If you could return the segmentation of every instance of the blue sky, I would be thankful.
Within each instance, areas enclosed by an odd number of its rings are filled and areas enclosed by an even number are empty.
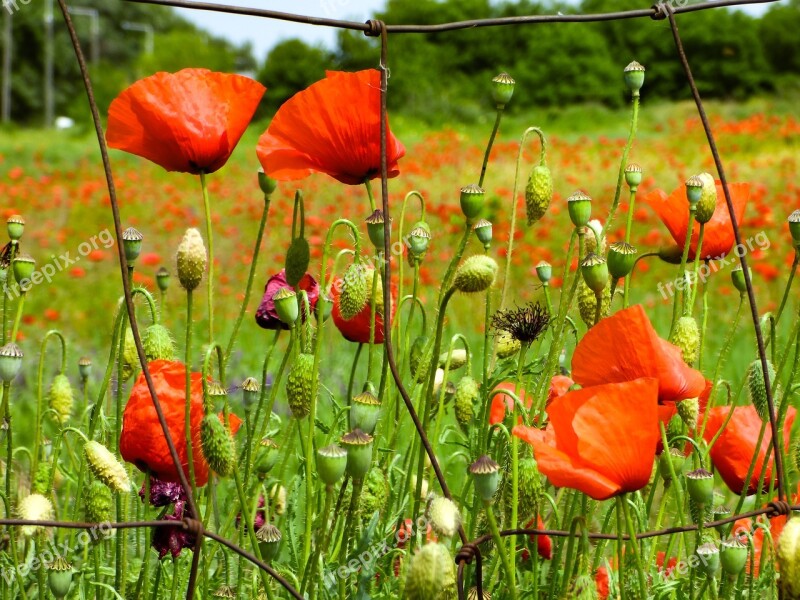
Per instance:
[[[319,44],[332,47],[335,40],[335,30],[331,28],[276,21],[258,18],[184,9],[178,9],[179,13],[211,32],[237,42],[249,41],[254,44],[257,59],[262,60],[270,48],[283,39],[295,37],[302,39],[308,43]],[[213,0],[220,4],[265,8],[279,11],[345,20],[365,21],[386,5],[384,0]],[[764,5],[754,5],[743,9],[754,14],[759,14],[768,8]]]

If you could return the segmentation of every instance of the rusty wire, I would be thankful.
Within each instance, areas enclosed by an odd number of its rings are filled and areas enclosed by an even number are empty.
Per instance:
[[[381,76],[380,105],[381,190],[384,215],[385,267],[387,276],[391,278],[390,227],[391,220],[388,197],[387,133],[388,33],[430,33],[472,28],[559,22],[591,22],[648,17],[669,22],[678,55],[699,114],[723,189],[737,245],[741,243],[741,237],[720,155],[679,34],[675,14],[748,4],[767,4],[778,0],[713,0],[700,4],[677,7],[662,1],[647,9],[583,15],[577,14],[537,15],[472,20],[430,25],[391,25],[374,19],[363,23],[299,15],[269,10],[181,0],[125,0],[131,2],[228,13],[361,31],[368,36],[380,37],[380,68]],[[66,0],[58,0],[81,72],[96,131],[115,227],[126,309],[143,372],[181,484],[187,495],[190,514],[199,514],[194,499],[164,417],[148,368],[135,318],[126,258],[121,240],[122,230],[114,180],[100,118],[83,52],[67,8]],[[215,540],[266,572],[277,581],[295,598],[303,598],[284,577],[245,549],[205,528],[197,519],[188,517],[181,521],[145,521],[110,523],[96,523],[0,519],[0,526],[36,525],[46,527],[81,529],[104,527],[110,529],[126,529],[148,527],[179,527],[198,535],[186,596],[193,598],[198,568],[199,548],[204,536]],[[761,515],[772,517],[800,509],[800,505],[789,505],[785,499],[785,483],[772,388],[767,372],[765,347],[747,261],[744,253],[740,258],[745,279],[758,346],[758,350],[764,373],[777,475],[778,500],[763,508],[707,523],[703,527],[714,527]],[[402,381],[396,364],[391,336],[391,320],[384,318],[385,347],[391,372],[431,462],[442,491],[447,497],[451,495],[440,467]],[[462,527],[459,532],[463,544],[455,556],[458,567],[458,598],[464,599],[463,574],[465,566],[475,560],[478,596],[482,597],[482,558],[479,545],[489,540],[488,535],[469,542]],[[569,531],[534,528],[501,530],[501,536],[542,535],[565,537],[572,535]],[[635,537],[641,539],[697,530],[697,524],[639,533]],[[619,535],[588,532],[589,539],[616,540]],[[383,286],[384,303],[389,302],[389,286]],[[630,539],[630,535],[622,534],[621,539]]]

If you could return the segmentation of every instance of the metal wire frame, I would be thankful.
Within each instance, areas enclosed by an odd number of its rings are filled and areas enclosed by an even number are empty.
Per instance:
[[[679,35],[675,14],[736,5],[770,3],[777,0],[714,0],[698,5],[675,7],[662,1],[647,9],[588,15],[541,15],[464,21],[434,25],[388,25],[376,20],[361,23],[296,15],[274,11],[179,0],[125,0],[132,2],[223,12],[363,31],[365,35],[381,37],[381,90],[380,97],[381,185],[385,239],[386,275],[391,278],[390,217],[388,198],[387,132],[388,34],[439,32],[478,27],[560,22],[588,22],[647,17],[669,21],[677,52],[698,110],[722,185],[737,244],[741,243],[741,237],[721,159]],[[58,0],[79,64],[94,122],[112,208],[126,306],[139,359],[174,463],[187,496],[191,514],[199,514],[158,400],[145,358],[134,314],[126,257],[121,243],[122,229],[114,182],[101,122],[84,56],[67,8],[66,0]],[[267,572],[295,598],[303,598],[289,583],[268,565],[232,542],[204,528],[201,522],[191,517],[180,522],[148,521],[98,524],[73,522],[0,519],[0,525],[13,526],[33,525],[81,529],[103,526],[115,529],[147,527],[180,527],[195,534],[197,538],[186,597],[192,599],[196,582],[200,546],[204,537],[212,538]],[[766,353],[746,256],[742,254],[741,259],[765,381],[778,483],[778,500],[761,509],[704,524],[711,527],[727,524],[735,520],[765,514],[769,516],[786,515],[800,506],[790,506],[785,500],[785,485],[774,404],[766,363]],[[398,372],[391,337],[391,322],[387,317],[383,325],[388,362],[397,386],[417,429],[444,494],[451,497],[440,467]],[[476,579],[478,595],[482,597],[481,555],[479,545],[489,539],[485,536],[469,543],[462,527],[459,532],[463,544],[457,554],[459,599],[464,599],[463,570],[474,558],[477,562]],[[500,536],[531,535],[570,536],[570,531],[535,529],[505,529]],[[640,533],[635,538],[640,539],[696,530],[698,526],[687,526]],[[589,533],[590,539],[618,539],[617,534]],[[389,288],[384,286],[384,302],[389,302]]]

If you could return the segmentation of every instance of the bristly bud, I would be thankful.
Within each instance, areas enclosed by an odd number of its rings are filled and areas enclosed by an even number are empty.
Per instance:
[[[72,582],[74,571],[73,567],[62,556],[57,556],[48,566],[48,586],[54,597],[58,599],[65,598],[69,593]]]
[[[736,266],[731,272],[731,280],[733,285],[740,294],[745,294],[747,290],[746,281],[745,282],[744,272],[741,266]]]
[[[78,363],[79,373],[82,382],[86,382],[91,374],[92,363],[91,358],[85,356],[80,358]]]
[[[635,247],[628,243],[624,242],[615,242],[610,245],[608,253],[607,261],[609,272],[614,279],[619,279],[625,277],[632,272],[635,263],[637,258],[637,251]]]
[[[690,366],[694,364],[698,359],[700,348],[700,331],[696,320],[690,316],[679,317],[672,335],[669,341],[681,350],[684,361]]]
[[[268,197],[277,189],[278,181],[268,176],[263,170],[263,168],[259,168],[258,175],[258,183],[261,190],[264,195]]]
[[[408,237],[407,243],[409,251],[409,258],[422,258],[425,254],[429,246],[431,238],[431,231],[429,225],[423,221],[419,221],[412,227]]]
[[[156,282],[159,289],[163,294],[168,289],[170,280],[170,272],[164,267],[160,267],[156,274]]]
[[[85,488],[83,496],[85,509],[85,515],[87,522],[94,523],[103,523],[112,520],[112,508],[114,503],[111,491],[103,482],[95,479]]]
[[[17,509],[19,519],[29,521],[44,521],[53,519],[54,513],[52,504],[48,498],[40,494],[31,494],[20,501]],[[20,533],[25,537],[29,537],[40,531],[44,530],[44,526],[32,525],[24,525],[20,527]]]
[[[15,280],[22,290],[26,291],[30,288],[31,284],[30,280],[35,270],[36,262],[29,254],[24,253],[20,253],[12,260],[12,268]]]
[[[456,391],[454,401],[454,410],[457,421],[464,429],[468,428],[471,423],[474,416],[475,408],[475,404],[478,399],[480,390],[478,382],[472,377],[468,375],[460,379],[456,387]]]
[[[12,242],[18,242],[24,233],[25,225],[25,221],[23,217],[19,215],[12,215],[7,220],[7,230],[9,238]]]
[[[501,331],[496,339],[496,351],[498,358],[503,359],[509,358],[517,354],[521,348],[521,342],[517,340],[507,331]]]
[[[341,315],[344,320],[351,320],[362,311],[367,304],[371,290],[368,281],[368,269],[364,266],[357,262],[353,262],[345,272],[342,278],[340,298],[339,299],[339,310]]]
[[[406,577],[405,590],[405,596],[407,600],[450,600],[456,596],[456,576],[455,563],[446,546],[437,542],[425,544],[418,553],[413,557]]]
[[[384,227],[385,219],[383,211],[377,208],[365,221],[367,226],[368,236],[373,245],[380,251],[384,249],[385,242]],[[391,225],[391,218],[390,220],[390,227]]]
[[[371,435],[375,430],[381,410],[381,403],[379,399],[370,392],[366,391],[353,397],[350,407],[349,423],[352,430],[359,429]]]
[[[532,518],[535,512],[544,489],[544,481],[540,474],[537,461],[533,457],[522,458],[519,462],[518,505],[518,514],[523,522]],[[507,486],[509,492],[512,492],[512,486]],[[509,494],[509,500],[513,500],[513,494]]]
[[[174,360],[175,356],[175,348],[173,339],[171,334],[167,328],[159,324],[154,324],[147,328],[142,335],[142,345],[148,362],[156,360]]]
[[[101,481],[113,491],[121,493],[129,492],[133,486],[125,468],[109,450],[97,441],[89,441],[84,446],[84,451],[90,471]]]
[[[602,257],[593,253],[589,253],[581,262],[581,272],[584,280],[587,285],[593,292],[597,293],[601,292],[608,285],[609,279],[609,270],[606,260]]]
[[[335,444],[331,444],[317,450],[316,460],[317,472],[320,478],[326,485],[331,486],[338,482],[344,474],[346,469],[348,453],[345,449]]]
[[[777,560],[780,573],[779,584],[782,598],[791,599],[800,598],[800,519],[792,518],[787,521],[779,537],[777,547]]]
[[[535,267],[536,274],[540,281],[544,285],[548,285],[552,277],[552,268],[551,264],[545,261],[540,261]]]
[[[480,216],[484,205],[485,195],[485,190],[476,184],[471,184],[460,189],[460,203],[462,211],[466,218],[470,221]]]
[[[347,464],[346,469],[348,474],[356,481],[362,480],[369,470],[372,462],[373,441],[373,437],[357,428],[341,437],[340,442],[345,448],[347,452]]]
[[[672,480],[672,472],[674,472],[676,476],[680,475],[686,458],[681,450],[677,448],[669,448],[668,450],[664,450],[659,456],[659,473],[665,482]]]
[[[626,85],[631,92],[633,97],[639,97],[641,89],[643,85],[645,77],[645,67],[636,61],[633,61],[624,68],[624,80]]]
[[[580,190],[575,192],[567,198],[567,205],[569,214],[571,221],[576,228],[583,227],[587,225],[591,217],[591,198],[586,194]]]
[[[788,223],[791,236],[795,247],[800,249],[800,209],[798,209],[791,213],[791,214],[788,218]]]
[[[310,247],[308,241],[303,237],[298,237],[293,239],[287,251],[285,259],[285,275],[287,283],[291,287],[296,288],[306,273],[310,262]]]
[[[241,386],[243,398],[243,406],[246,411],[250,411],[255,406],[258,399],[261,387],[258,381],[251,376],[244,380]]]
[[[720,566],[720,562],[719,549],[715,542],[708,542],[699,546],[696,551],[696,555],[700,561],[699,569],[709,577],[714,577]]]
[[[282,533],[276,526],[268,522],[256,531],[255,535],[258,542],[262,557],[267,562],[271,562],[277,555],[282,537]]]
[[[720,555],[722,570],[729,575],[737,576],[744,568],[748,557],[748,548],[747,544],[734,538],[722,542]]]
[[[578,287],[577,291],[579,312],[582,320],[589,328],[593,327],[595,323],[597,300],[597,294],[589,288],[582,278],[578,282]],[[601,307],[600,318],[605,318],[610,314],[611,294],[610,286],[606,286],[601,294]]]
[[[319,376],[314,371],[314,356],[311,354],[300,353],[297,357],[288,374],[286,384],[287,397],[289,406],[295,418],[302,419],[306,417],[310,411],[311,404],[314,400],[312,397],[313,380]]]
[[[64,425],[70,418],[74,402],[72,387],[68,377],[62,373],[55,376],[51,384],[49,391],[49,407],[56,413],[56,417],[60,425]]]
[[[474,479],[475,490],[484,502],[491,502],[499,485],[500,471],[499,465],[493,459],[486,455],[483,455],[470,465],[469,470]]]
[[[643,170],[637,163],[629,163],[624,170],[624,176],[627,184],[632,192],[636,191],[641,183],[643,178]]]
[[[296,293],[291,288],[285,287],[281,287],[272,297],[276,313],[279,319],[284,323],[291,326],[296,322],[299,316],[299,307]]]
[[[706,223],[710,221],[716,209],[717,201],[717,190],[714,178],[710,173],[701,173],[697,177],[703,182],[701,197],[697,205],[695,217],[698,223]]]
[[[143,241],[143,236],[137,229],[130,227],[123,231],[122,235],[123,247],[127,262],[131,265],[135,262],[140,255]]]
[[[454,278],[453,287],[463,293],[477,293],[485,291],[494,284],[498,269],[496,261],[490,257],[485,255],[473,255],[466,259],[458,268]]]
[[[515,81],[507,72],[503,72],[492,78],[492,96],[493,100],[499,109],[504,108],[512,98],[515,86]]]
[[[461,516],[458,507],[450,500],[444,497],[437,497],[432,501],[428,507],[427,514],[433,530],[438,534],[446,538],[451,538],[456,534],[461,523]]]
[[[131,328],[127,326],[124,336],[122,355],[123,368],[122,369],[123,381],[127,381],[140,367],[140,363],[133,333]]]
[[[690,206],[697,206],[703,195],[703,181],[697,174],[688,178],[685,184],[687,199]]]
[[[492,327],[497,330],[507,332],[516,340],[524,344],[530,344],[543,334],[551,322],[551,318],[545,307],[539,302],[532,302],[520,307],[497,311],[492,317]]]
[[[449,359],[449,371],[454,371],[459,369],[467,364],[469,356],[466,350],[467,349],[457,348],[452,350],[449,352],[444,352],[440,354],[438,361],[438,367],[444,369],[447,365]]]
[[[10,342],[0,348],[0,380],[5,383],[12,381],[20,371],[22,365],[23,353],[17,344]]]
[[[200,437],[202,453],[212,471],[216,472],[220,477],[226,477],[230,475],[235,467],[236,453],[234,441],[229,428],[225,426],[216,414],[207,414],[201,422]]]
[[[685,399],[676,403],[677,412],[684,423],[689,429],[693,429],[697,427],[699,416],[699,399],[697,397],[693,398]]]
[[[279,457],[279,446],[271,439],[264,436],[259,443],[254,464],[254,472],[262,479],[270,472],[277,462]]]
[[[766,391],[766,383],[762,364],[760,359],[756,359],[749,367],[747,373],[747,382],[750,399],[758,414],[762,421],[767,421],[769,418],[769,408]],[[774,388],[776,374],[771,362],[767,361],[769,380]]]
[[[182,287],[187,291],[192,291],[197,288],[201,281],[206,270],[208,260],[205,246],[200,232],[195,228],[190,228],[186,232],[181,242],[178,247],[176,260],[177,264],[177,274]]]
[[[553,184],[551,172],[546,165],[537,165],[530,173],[525,192],[527,222],[529,226],[534,224],[542,218],[546,212],[549,206],[553,196]]]
[[[686,479],[687,489],[690,496],[696,503],[702,506],[710,505],[713,499],[714,480],[713,473],[701,468],[686,473]]]
[[[490,248],[493,237],[493,230],[492,223],[485,219],[479,219],[473,225],[472,229],[478,239],[483,245],[487,252]]]

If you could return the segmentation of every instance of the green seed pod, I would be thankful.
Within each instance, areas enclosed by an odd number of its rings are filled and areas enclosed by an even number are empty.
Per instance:
[[[468,375],[460,379],[456,387],[454,403],[454,410],[456,418],[459,424],[466,429],[471,423],[474,416],[475,406],[479,396],[479,384],[474,378]]]
[[[632,272],[637,256],[637,252],[636,248],[629,244],[624,242],[615,242],[610,245],[607,260],[609,272],[612,278],[619,279],[625,277]]]
[[[78,364],[81,381],[85,383],[88,380],[91,373],[92,363],[91,358],[87,357],[80,357]]]
[[[701,506],[708,506],[713,502],[714,482],[714,477],[712,473],[702,468],[688,472],[685,476],[688,493],[693,501]]]
[[[84,446],[84,451],[89,469],[97,479],[101,481],[113,491],[121,493],[125,493],[131,491],[132,487],[132,483],[125,468],[109,450],[97,441],[89,441]]]
[[[501,331],[496,339],[496,350],[498,358],[503,359],[509,358],[517,354],[521,348],[521,342],[517,340],[507,331]]]
[[[347,452],[347,473],[356,481],[362,480],[369,470],[372,461],[373,445],[373,437],[358,429],[348,433],[341,437],[340,442]]]
[[[170,279],[170,275],[169,271],[165,267],[160,267],[156,274],[156,280],[157,286],[162,293],[167,291],[169,285]]]
[[[425,544],[418,553],[413,557],[407,574],[405,586],[405,596],[407,600],[454,600],[456,596],[456,576],[455,563],[446,546],[437,542]]]
[[[534,224],[542,218],[546,212],[549,206],[553,196],[553,183],[551,174],[549,168],[545,165],[538,165],[532,170],[527,183],[525,194],[527,221],[529,226]]]
[[[487,455],[483,455],[469,466],[469,471],[474,479],[475,490],[484,502],[491,502],[498,488],[500,475],[499,470],[499,465]]]
[[[552,268],[551,264],[545,261],[540,261],[535,268],[537,275],[542,284],[547,285],[552,277]]]
[[[312,397],[312,390],[314,379],[319,377],[314,372],[314,356],[311,354],[300,353],[297,357],[287,376],[286,387],[288,402],[290,408],[295,418],[302,419],[306,417],[310,411],[311,404],[314,400]]]
[[[285,262],[285,274],[288,285],[292,287],[297,287],[303,277],[306,273],[310,262],[310,248],[306,239],[302,237],[293,239],[287,251]]]
[[[74,571],[73,567],[62,556],[57,556],[53,562],[48,565],[48,586],[54,597],[58,599],[65,598],[69,592],[72,583]]]
[[[129,265],[133,265],[141,252],[143,240],[143,236],[139,231],[132,227],[129,227],[123,231],[122,235],[123,247],[126,258]]]
[[[271,439],[266,437],[261,439],[254,464],[254,471],[258,477],[262,479],[268,474],[278,461],[279,455],[279,446]]]
[[[794,518],[787,521],[778,539],[777,560],[780,572],[779,584],[782,598],[794,600],[800,597],[800,519]]]
[[[638,164],[632,163],[627,165],[624,172],[624,176],[627,184],[632,192],[636,191],[641,183],[643,178],[643,170]]]
[[[321,480],[327,485],[331,486],[337,483],[345,473],[348,453],[341,447],[335,444],[332,444],[317,450],[316,460],[317,472]]]
[[[278,318],[284,323],[291,326],[296,322],[299,317],[299,306],[296,293],[292,289],[285,287],[281,287],[273,296],[273,302]]]
[[[515,81],[507,72],[503,72],[492,78],[492,98],[498,107],[499,108],[505,107],[513,96],[515,85]]]
[[[700,199],[697,205],[695,217],[699,223],[706,223],[711,220],[716,209],[717,199],[717,191],[714,177],[708,173],[701,173],[698,177],[702,182],[702,191]]]
[[[463,214],[469,221],[480,217],[484,205],[485,197],[485,191],[479,186],[475,184],[471,184],[460,189],[460,203]]]
[[[260,188],[262,192],[266,196],[270,196],[277,188],[278,182],[264,173],[263,168],[259,168],[258,175],[258,183]]]
[[[576,228],[583,227],[587,225],[591,217],[591,198],[581,191],[577,191],[567,198],[567,205],[570,218],[573,224]]]
[[[676,407],[679,415],[688,429],[692,429],[696,428],[699,417],[699,398],[689,398],[676,403]]]
[[[175,347],[171,334],[167,328],[159,324],[154,324],[147,328],[142,335],[142,345],[148,362],[156,360],[174,360],[175,356]],[[138,356],[136,362],[138,365]]]
[[[30,288],[30,280],[35,270],[36,262],[31,256],[25,253],[20,253],[12,260],[12,269],[16,283],[25,291]]]
[[[690,207],[694,207],[696,208],[703,195],[703,180],[697,174],[687,179],[685,183],[686,196]]]
[[[344,320],[349,320],[353,318],[361,312],[367,304],[371,291],[368,279],[368,269],[359,263],[354,261],[348,268],[344,274],[341,284],[341,292],[339,300],[339,310],[341,315]]]
[[[429,246],[432,235],[429,225],[423,221],[419,221],[412,227],[407,239],[407,243],[409,251],[409,257],[423,258]]]
[[[608,286],[609,278],[609,271],[608,266],[604,258],[593,253],[589,253],[581,263],[581,271],[583,279],[589,288],[596,293],[601,292],[604,288]]]
[[[65,374],[61,373],[56,375],[51,384],[49,391],[49,406],[56,414],[56,418],[60,425],[64,425],[70,418],[74,403],[72,387],[68,378]]]
[[[745,294],[747,290],[746,281],[745,282],[744,272],[741,266],[738,266],[731,271],[731,279],[732,283],[736,289],[740,294]]]
[[[684,361],[690,366],[696,362],[699,356],[700,346],[700,331],[696,320],[690,316],[684,316],[678,319],[671,337],[669,341],[681,350]]]
[[[244,409],[249,412],[255,407],[258,401],[261,387],[258,381],[252,377],[248,377],[241,385]]]
[[[22,364],[23,354],[20,348],[14,342],[10,342],[0,348],[0,379],[3,382],[11,382],[20,371]]]
[[[477,293],[485,291],[494,284],[497,274],[498,266],[494,259],[485,255],[473,255],[466,259],[458,268],[456,272],[453,284],[454,288],[463,293]]]
[[[685,461],[684,453],[679,448],[671,448],[668,450],[663,451],[659,456],[659,464],[658,462],[659,473],[664,481],[671,481],[672,477],[670,466],[671,462],[672,470],[676,475],[680,475]]]
[[[190,228],[186,232],[181,242],[178,247],[176,258],[177,273],[181,286],[187,291],[193,291],[199,286],[208,265],[208,259],[206,249],[200,232],[194,228]]]
[[[93,480],[85,489],[83,497],[86,520],[91,523],[103,523],[112,520],[112,516],[113,500],[111,490],[99,480]]]
[[[793,212],[788,218],[788,223],[793,243],[796,248],[800,249],[800,209]]]
[[[374,433],[381,410],[381,403],[379,399],[370,392],[363,392],[353,397],[351,402],[349,420],[351,429],[359,429],[370,435]]]
[[[12,215],[7,220],[7,230],[9,238],[11,241],[15,242],[20,240],[24,232],[25,226],[25,221],[23,217],[19,215]]]
[[[645,77],[645,67],[636,61],[632,61],[625,68],[623,73],[626,86],[632,94],[633,97],[639,97],[641,89],[643,85]]]
[[[473,225],[472,229],[478,239],[483,245],[485,250],[488,251],[491,245],[493,234],[493,230],[492,223],[485,219],[480,219]]]
[[[720,560],[723,571],[729,575],[736,576],[744,569],[748,556],[748,546],[744,543],[736,539],[725,540],[721,545]]]
[[[267,562],[271,562],[277,556],[282,538],[282,533],[276,526],[271,523],[267,522],[255,534],[257,539],[263,560]]]
[[[720,554],[719,549],[716,543],[711,542],[700,545],[697,549],[696,552],[697,557],[700,561],[699,569],[710,578],[715,576],[720,567]]]
[[[594,325],[597,302],[596,294],[585,283],[582,278],[578,283],[578,305],[581,318],[585,324],[589,327]],[[602,293],[601,319],[606,317],[610,314],[611,294],[610,286],[606,286]]]
[[[236,463],[236,453],[234,440],[229,429],[222,423],[217,415],[207,413],[201,422],[200,437],[202,452],[210,468],[221,477],[227,477],[232,473]]]
[[[385,219],[383,211],[377,208],[365,221],[367,226],[368,236],[370,240],[377,250],[381,251],[384,249],[385,241],[384,229]]]
[[[749,367],[747,373],[747,380],[749,396],[752,403],[761,419],[765,421],[769,419],[769,409],[766,391],[766,383],[763,368],[760,359],[756,359]],[[770,382],[774,386],[776,376],[775,371],[770,361],[767,361],[768,371]]]

